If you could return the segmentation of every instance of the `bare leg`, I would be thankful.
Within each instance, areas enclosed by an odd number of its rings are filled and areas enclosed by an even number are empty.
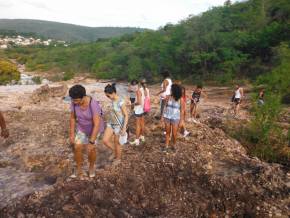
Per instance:
[[[172,147],[175,147],[176,145],[177,138],[178,126],[179,125],[176,124],[172,125],[172,131],[173,143]]]
[[[89,144],[88,147],[88,152],[89,168],[89,172],[90,174],[94,172],[95,168],[96,156],[96,149],[95,145]]]
[[[112,143],[113,131],[113,129],[109,127],[107,127],[105,131],[103,139],[103,143],[110,149],[114,152],[114,147]]]
[[[140,133],[143,137],[145,134],[145,121],[144,114],[141,118],[141,129]]]
[[[141,134],[141,121],[142,123],[141,117],[136,117],[136,139],[139,139]]]
[[[166,141],[165,146],[168,147],[170,142],[171,132],[171,126],[170,122],[165,122],[166,136]]]
[[[77,174],[79,176],[81,176],[83,174],[82,170],[83,156],[82,152],[83,148],[84,145],[80,144],[76,144],[75,147],[74,154],[74,158],[76,162]]]
[[[114,142],[115,146],[114,148],[115,152],[115,156],[117,160],[121,160],[122,148],[119,142],[119,137],[118,135],[114,135]]]

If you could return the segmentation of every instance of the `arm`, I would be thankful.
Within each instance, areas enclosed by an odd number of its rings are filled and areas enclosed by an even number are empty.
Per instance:
[[[6,124],[2,113],[0,111],[0,120],[1,132],[1,136],[5,138],[8,138],[9,137],[9,133],[6,127]]]
[[[100,117],[97,113],[93,118],[93,123],[94,125],[90,139],[91,142],[95,142],[96,139],[99,132],[100,124]]]
[[[137,105],[141,105],[141,91],[138,89],[136,92],[137,102],[135,104]]]
[[[76,123],[75,116],[74,112],[71,112],[70,119],[70,143],[73,144],[75,143],[75,131]]]
[[[184,115],[185,108],[184,105],[184,100],[185,99],[181,98],[180,103],[181,107],[180,116],[180,121],[182,121],[183,122],[185,118]]]
[[[124,116],[124,125],[122,130],[122,134],[126,134],[125,133],[127,129],[128,121],[128,114],[127,109],[125,104],[123,104],[121,108],[122,112]]]

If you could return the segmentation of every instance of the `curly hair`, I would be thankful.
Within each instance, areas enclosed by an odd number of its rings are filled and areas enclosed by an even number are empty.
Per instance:
[[[86,89],[81,85],[75,85],[69,89],[69,96],[73,99],[80,99],[84,97],[85,95],[86,97]]]

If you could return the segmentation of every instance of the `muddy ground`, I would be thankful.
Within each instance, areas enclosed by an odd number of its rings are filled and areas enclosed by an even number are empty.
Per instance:
[[[246,151],[240,143],[226,135],[218,126],[208,121],[218,118],[233,119],[229,110],[230,106],[231,90],[225,87],[206,87],[207,98],[201,100],[200,115],[201,124],[187,123],[191,134],[186,140],[180,136],[176,153],[163,154],[159,149],[164,140],[163,131],[159,122],[155,117],[158,113],[158,98],[154,95],[158,90],[157,86],[151,87],[153,110],[146,118],[147,122],[147,142],[137,147],[129,146],[124,147],[122,163],[116,167],[112,167],[108,157],[111,153],[102,145],[98,146],[97,178],[83,181],[68,179],[73,167],[72,153],[68,141],[68,104],[60,97],[46,97],[45,101],[41,100],[36,103],[31,103],[31,93],[40,86],[27,86],[26,90],[9,91],[9,96],[7,89],[0,88],[0,102],[4,109],[11,135],[7,141],[1,141],[0,150],[0,184],[1,188],[0,199],[0,217],[186,217],[289,217],[289,201],[290,174],[281,166],[277,164],[269,164],[247,155]],[[105,84],[90,81],[80,81],[85,84],[91,94],[101,101],[105,109],[108,102],[102,91]],[[239,119],[244,120],[250,119],[247,110],[249,102],[245,101],[241,115]],[[130,119],[130,127],[134,132],[134,119]],[[121,86],[122,94],[126,88]]]

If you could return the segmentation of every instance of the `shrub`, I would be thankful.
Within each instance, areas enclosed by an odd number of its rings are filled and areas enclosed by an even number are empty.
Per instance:
[[[73,78],[75,74],[71,71],[68,71],[64,73],[63,80],[65,81],[69,80]]]
[[[0,85],[3,85],[8,83],[14,80],[14,81],[18,81],[20,78],[20,73],[17,68],[17,66],[9,61],[5,60],[0,60]]]
[[[36,84],[41,84],[42,81],[40,77],[38,76],[34,77],[33,76],[32,81]]]

